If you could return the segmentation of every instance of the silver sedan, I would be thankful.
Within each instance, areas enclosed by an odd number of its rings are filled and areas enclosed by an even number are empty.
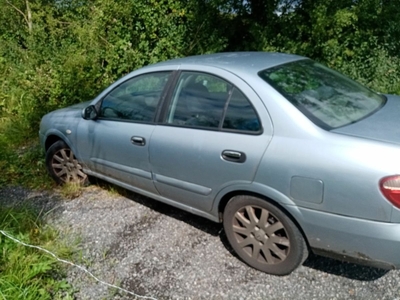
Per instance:
[[[51,176],[59,183],[85,183],[90,175],[223,224],[228,240],[239,257],[250,266],[265,272],[278,275],[289,274],[307,258],[309,251],[324,255],[384,268],[400,267],[400,97],[377,94],[346,77],[305,57],[274,53],[243,52],[206,55],[172,60],[145,67],[128,74],[103,91],[93,100],[49,113],[43,117],[40,128],[40,141],[46,152],[46,165]]]

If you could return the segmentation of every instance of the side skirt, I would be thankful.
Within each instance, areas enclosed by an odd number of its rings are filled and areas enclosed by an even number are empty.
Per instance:
[[[106,181],[142,195],[156,200],[178,208],[193,214],[209,219],[215,222],[220,223],[220,219],[218,215],[216,216],[209,213],[191,207],[177,202],[170,199],[143,190],[130,185],[119,181],[104,175],[93,172],[87,169],[82,170],[88,175],[96,177]]]

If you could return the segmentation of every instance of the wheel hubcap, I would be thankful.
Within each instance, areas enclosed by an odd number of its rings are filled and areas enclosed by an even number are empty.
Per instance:
[[[236,245],[241,253],[254,262],[268,264],[276,264],[285,260],[289,254],[290,248],[290,242],[284,225],[272,214],[266,209],[256,206],[249,205],[242,208],[235,213],[232,224]]]
[[[262,242],[263,242],[264,238],[269,238],[266,235],[265,231],[261,229],[256,229],[258,228],[257,226],[255,231],[254,233],[254,237],[255,237],[257,241]]]
[[[67,183],[71,182],[80,183],[84,182],[87,177],[87,175],[82,171],[82,167],[76,159],[73,153],[70,149],[65,148],[56,152],[53,157],[52,162],[52,167],[54,172],[58,178],[62,181]]]

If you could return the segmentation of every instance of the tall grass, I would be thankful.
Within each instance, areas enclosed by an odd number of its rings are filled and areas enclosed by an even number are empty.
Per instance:
[[[68,283],[62,279],[64,276],[62,269],[55,259],[36,249],[23,246],[0,234],[0,299],[22,299],[27,300],[66,299],[73,299],[72,294],[72,290]],[[56,232],[41,222],[36,214],[26,208],[13,209],[0,207],[0,229],[22,241],[29,244],[38,245],[53,252],[62,257],[67,257],[71,254],[70,250],[58,241]]]
[[[22,185],[31,188],[50,188],[55,186],[54,182],[47,173],[45,166],[44,153],[39,144],[38,138],[31,138],[23,142],[13,140],[12,136],[1,133],[4,128],[0,123],[0,188],[7,185]]]

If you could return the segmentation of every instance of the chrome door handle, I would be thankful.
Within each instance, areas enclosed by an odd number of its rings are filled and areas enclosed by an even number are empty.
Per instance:
[[[223,159],[228,161],[242,163],[246,160],[246,156],[245,153],[239,151],[231,150],[224,150],[222,153],[222,157]]]
[[[143,137],[133,136],[131,138],[131,143],[135,145],[144,146],[145,144],[145,139]]]

